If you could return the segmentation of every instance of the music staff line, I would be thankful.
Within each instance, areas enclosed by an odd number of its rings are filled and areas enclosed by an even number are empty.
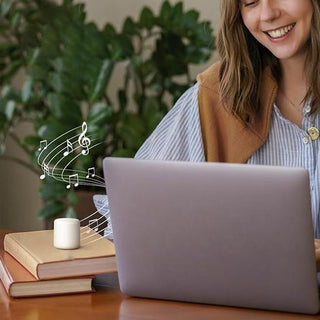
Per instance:
[[[61,149],[60,148],[61,146],[66,145],[66,141],[64,141],[61,143],[49,152],[43,160],[42,163],[47,163],[45,164],[50,165],[56,157],[58,156],[62,157],[60,153],[65,153],[66,146]],[[74,143],[77,139],[78,141],[78,135],[67,139],[72,143]],[[47,158],[54,153],[54,156],[48,161],[47,162]],[[74,150],[78,150],[76,149],[81,148],[81,146],[79,146],[73,149]],[[94,136],[92,139],[93,141],[97,140]],[[74,139],[76,140],[73,142],[71,142],[73,138]],[[65,156],[60,160],[64,159]],[[40,162],[39,165],[41,165]],[[58,148],[58,152],[57,150]]]
[[[75,128],[61,135],[55,139],[47,145],[47,140],[44,140],[40,141],[40,146],[39,151],[40,149],[41,151],[38,157],[38,164],[41,165],[44,161],[48,166],[51,162],[59,153],[55,153],[57,154],[47,162],[47,158],[58,149],[63,145],[67,145],[66,146],[63,150],[67,149],[63,153],[64,157],[70,154],[71,152],[70,148],[72,148],[72,152],[73,150],[73,144],[77,141],[78,141],[79,147],[86,148],[86,150],[82,150],[82,154],[87,156],[88,152],[88,147],[91,143],[91,139],[85,136],[85,134],[87,131],[87,126],[85,122],[82,125],[82,130],[84,131],[62,142],[56,147],[49,152],[43,160],[41,164],[40,162],[40,158],[42,154],[49,146],[62,137],[67,134],[75,130],[78,130],[80,127]],[[42,150],[42,146],[43,142],[46,146]],[[97,140],[95,136],[92,137],[93,140]],[[73,141],[71,140],[76,139]]]
[[[100,237],[100,235],[97,239],[96,237],[99,235],[96,233],[95,233],[91,236],[94,236],[96,238],[94,239],[87,241],[87,239],[85,238],[80,239],[80,245],[84,247],[84,246],[89,245],[92,243],[96,242],[94,241],[100,241],[98,240],[104,239],[104,237]],[[79,228],[81,229],[85,228],[83,227]],[[83,232],[83,230],[80,231]]]
[[[104,183],[104,179],[101,177],[95,174],[94,177],[90,176],[90,174],[86,171],[76,170],[70,169],[64,168],[66,169],[56,168],[55,167],[54,171],[58,173],[53,173],[53,170],[51,167],[51,171],[50,176],[61,177],[61,173],[64,169],[65,172],[67,172],[69,173],[64,175],[70,176],[69,175],[74,173],[78,173],[80,178],[84,179],[83,180],[87,179],[89,181],[100,183]],[[93,169],[93,166],[92,168],[88,168],[88,170]],[[65,180],[61,180],[59,181],[63,181]]]
[[[90,138],[86,137],[85,134],[87,131],[87,126],[86,122],[83,122],[81,127],[82,131],[80,134],[76,135],[76,136],[81,147],[85,147],[85,148],[89,146],[91,142]],[[40,157],[44,150],[45,150],[52,144],[59,139],[73,131],[80,129],[80,126],[70,130],[59,136],[53,140],[48,144],[47,145],[47,140],[44,140],[40,141],[40,148],[37,150],[41,151],[38,157],[38,163],[40,166]],[[45,145],[42,150],[42,144],[44,144]],[[62,144],[66,142],[64,140],[64,142]],[[88,153],[84,153],[82,154],[86,154]]]
[[[80,153],[77,153],[79,154],[75,154],[75,155],[64,168],[66,168],[75,160],[80,156],[84,154]],[[54,164],[53,170],[55,170],[58,165],[65,159],[65,157],[61,157],[58,162],[56,162],[55,166]],[[48,163],[49,164],[51,163],[52,159],[59,155],[59,153],[57,153],[53,158],[52,157]],[[81,146],[78,146],[73,149],[75,152],[76,150],[81,148]],[[102,143],[99,143],[95,145],[90,148],[90,149],[100,144]],[[95,139],[93,140],[98,140],[96,139]],[[62,152],[61,149],[60,152]]]
[[[97,232],[101,232],[103,231],[108,227],[102,228],[104,229],[99,230],[99,226],[100,228],[106,221],[101,219],[105,218],[104,217],[104,216],[99,217],[101,218],[93,219],[96,220],[97,223],[95,227],[94,226],[94,230]],[[92,234],[87,237],[83,239],[85,239],[90,238],[95,234]],[[99,222],[99,220],[102,220],[102,221]]]
[[[105,184],[103,178],[100,177],[98,178],[102,180],[101,181],[97,180],[99,179],[87,178],[86,172],[81,171],[81,175],[76,171],[68,169],[64,170],[69,172],[69,174],[65,174],[65,178],[61,180],[61,174],[59,173],[50,172],[46,171],[46,174],[51,177],[58,181],[63,182],[68,182],[68,178],[72,175],[74,174],[78,174],[78,179],[80,184],[83,185],[90,186],[101,187],[105,188]],[[56,169],[56,171],[60,171],[64,169]],[[44,174],[40,177],[40,179],[44,179],[42,177]]]
[[[89,219],[99,211],[97,209],[97,211],[85,218],[80,221],[80,223],[88,219],[90,220],[87,226],[93,225],[93,223],[95,224],[94,227],[94,231],[99,232],[101,232],[107,230],[109,225],[110,225],[111,219],[109,212],[105,215],[101,215],[99,218],[93,219]],[[100,210],[109,205],[108,201],[105,201],[103,205],[100,209]],[[99,226],[101,226],[105,223],[107,223],[107,226],[104,228],[100,230],[99,231]],[[89,236],[82,239],[85,240],[91,238],[94,234],[93,234]],[[103,221],[99,223],[99,220],[101,220],[105,217],[106,221],[103,220]],[[86,231],[82,231],[81,233],[87,233]],[[110,236],[110,233],[109,234]]]
[[[70,130],[63,134],[53,140],[48,144],[47,145],[47,140],[43,140],[41,141],[46,141],[46,147],[42,150],[41,151],[38,156],[38,163],[41,167],[40,158],[41,156],[44,151],[49,148],[50,144],[51,145],[58,140],[64,136],[72,132],[73,131],[78,130],[82,127],[80,126],[79,126],[75,128]],[[62,142],[61,146],[63,144]],[[40,146],[41,148],[41,143]]]
[[[96,234],[97,233],[103,232],[109,227],[108,226],[104,227],[104,228],[100,230],[98,229],[96,232],[96,233],[94,233],[88,236],[83,238],[82,241],[89,239],[95,236]],[[106,222],[104,221],[99,224],[97,225],[100,226],[104,223]],[[109,225],[109,222],[111,219],[108,220],[107,218],[107,222]],[[103,235],[106,236],[107,236],[107,234]]]
[[[62,142],[62,143],[49,152],[43,160],[41,164],[40,164],[42,169],[49,175],[50,175],[50,166],[54,159],[58,156],[60,156],[60,154],[61,150],[59,149],[63,144],[64,146],[65,142]],[[59,150],[60,151],[55,153],[55,154],[48,162],[46,161],[49,156],[57,150],[58,148]],[[65,148],[61,149],[64,150],[64,149]],[[45,170],[46,169],[48,170]],[[52,171],[53,173],[53,170]]]
[[[57,168],[57,167],[64,158],[62,158],[53,166],[55,167],[50,167],[50,163],[64,150],[64,148],[58,152],[50,159],[48,163],[42,163],[41,166],[44,172],[44,175],[41,176],[43,179],[45,174],[52,177],[59,181],[66,182],[68,183],[68,179],[67,181],[64,176],[65,175],[65,171],[70,171],[67,167],[80,156],[82,155],[82,153],[76,154],[63,169]],[[86,174],[86,179],[84,179],[80,178],[81,182],[88,181],[88,180],[94,182],[94,185],[100,186],[104,187],[105,186],[103,178],[94,174],[95,179],[90,178],[90,172],[77,171],[73,171],[71,172],[75,172],[75,174],[79,173],[78,176],[79,177],[81,173]],[[59,178],[56,173],[54,172],[62,170]],[[63,143],[50,152],[50,154],[60,147]],[[89,148],[89,149],[93,148],[102,143],[98,143]],[[82,147],[78,146],[73,150],[75,150]],[[87,169],[91,169],[93,168],[89,168]]]
[[[81,153],[77,155],[73,158],[73,159],[69,161],[67,165],[63,168],[61,175],[61,178],[64,179],[63,176],[64,176],[64,172],[68,169],[65,169],[75,160],[80,156],[82,155]],[[99,143],[98,143],[87,149],[89,149],[89,150],[103,143],[101,142]],[[62,161],[60,160],[57,164]]]
[[[96,211],[90,215],[80,220],[80,224],[86,220],[88,220],[93,216],[98,213],[99,213],[99,210]],[[109,205],[108,201],[104,201],[106,202],[99,208],[100,210],[108,206],[109,206]],[[105,217],[105,215],[101,215],[101,219],[103,217]]]
[[[107,217],[101,214],[101,217],[94,219],[90,219],[88,225],[86,226],[92,229],[96,232],[98,233],[103,232],[107,229],[108,229],[111,222],[111,219],[109,214]],[[107,226],[102,229],[99,230],[99,226],[100,227],[105,223],[107,223]],[[82,239],[85,240],[91,238],[95,234],[91,234],[91,235],[84,238]],[[89,233],[88,231],[82,230],[81,233],[81,235]],[[103,219],[103,218],[107,219],[99,222],[99,220]],[[97,210],[94,214],[98,212]],[[89,215],[92,216],[93,214]]]
[[[99,233],[103,232],[104,233],[104,237],[98,239],[94,239],[84,244],[86,245],[94,242],[99,240],[112,234],[112,231],[110,227],[111,219],[110,215],[107,216],[109,217],[105,217],[106,219],[107,220],[102,222],[103,223],[98,224],[94,230],[96,233],[94,233],[87,237],[81,239],[81,241],[84,241],[93,237],[99,232]],[[98,227],[102,225],[105,222],[107,223],[107,226],[100,230],[99,229]],[[83,234],[87,233],[87,231],[81,230],[81,234],[83,235]],[[105,216],[101,216],[99,219],[93,219],[95,220],[99,220]],[[109,232],[106,233],[105,231],[108,230],[109,228]],[[81,229],[83,228],[85,227],[81,227]]]
[[[105,187],[105,183],[103,178],[99,176],[95,175],[95,177],[90,177],[90,176],[87,172],[81,171],[77,171],[65,168],[63,169],[57,168],[53,171],[51,167],[51,171],[50,173],[50,168],[45,165],[42,168],[44,172],[40,177],[41,181],[45,178],[45,174],[53,178],[58,181],[65,182],[67,181],[70,176],[76,174],[78,175],[78,179],[81,183],[81,185],[96,186],[101,187]],[[61,178],[61,173],[64,169],[64,172],[65,177]],[[90,170],[91,168],[87,169]]]
[[[92,227],[96,230],[100,229],[98,228],[102,223],[103,225],[103,221],[99,225],[99,220],[102,220],[104,217],[106,220],[106,216],[110,215],[109,214],[109,213],[105,215],[100,214],[100,217],[98,218],[93,219],[89,219],[89,223],[86,225],[91,228],[92,225],[95,225]],[[89,216],[87,218],[91,217],[96,214],[100,212],[98,210],[96,211]],[[80,222],[81,223],[82,219]]]

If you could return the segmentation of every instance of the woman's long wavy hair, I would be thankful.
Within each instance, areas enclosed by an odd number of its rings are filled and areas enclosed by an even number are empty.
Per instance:
[[[251,116],[259,112],[260,105],[259,94],[262,72],[265,67],[269,66],[275,79],[279,83],[281,76],[281,71],[279,61],[264,47],[252,36],[243,23],[240,11],[240,0],[221,0],[221,26],[218,33],[217,40],[217,48],[221,59],[220,78],[220,88],[221,98],[224,103],[234,115],[245,121]],[[311,33],[308,45],[306,72],[309,88],[303,101],[312,99],[312,112],[319,108],[320,100],[320,66],[319,62],[320,54],[320,0],[311,0],[314,11],[311,26]]]

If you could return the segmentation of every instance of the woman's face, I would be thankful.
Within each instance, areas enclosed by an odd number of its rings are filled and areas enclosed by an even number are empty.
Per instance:
[[[311,0],[259,0],[255,1],[251,0],[240,0],[240,9],[244,24],[255,39],[265,47],[276,57],[281,60],[290,59],[295,57],[304,55],[306,51],[306,43],[310,36],[311,24],[313,9]]]

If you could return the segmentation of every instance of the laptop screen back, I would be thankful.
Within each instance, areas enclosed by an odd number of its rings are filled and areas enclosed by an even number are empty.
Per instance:
[[[154,161],[116,158],[105,158],[104,169],[110,206],[118,264],[120,287],[125,294],[134,296],[233,306],[308,313],[315,313],[319,310],[308,175],[305,169],[233,164]]]

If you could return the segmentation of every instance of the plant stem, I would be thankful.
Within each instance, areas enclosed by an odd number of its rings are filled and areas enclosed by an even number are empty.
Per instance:
[[[40,173],[40,171],[36,170],[33,166],[18,158],[12,156],[4,155],[0,157],[0,160],[8,161],[12,161],[30,170],[37,175],[41,174]]]

